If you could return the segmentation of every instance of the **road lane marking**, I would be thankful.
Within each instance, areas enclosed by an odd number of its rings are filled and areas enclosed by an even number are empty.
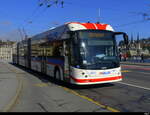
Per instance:
[[[132,72],[128,70],[127,70],[123,70],[120,72],[125,73]]]
[[[127,70],[123,70],[120,72],[125,73],[126,73],[133,72],[128,70]],[[150,73],[143,72],[133,71],[136,72],[138,73],[150,75]]]
[[[58,86],[60,87],[64,89],[64,90],[73,94],[80,97],[93,103],[99,106],[104,109],[105,109],[111,112],[121,112],[118,110],[113,108],[102,104],[96,101],[95,101],[92,99],[86,96],[81,95],[73,90],[70,89],[62,86]]]
[[[148,90],[150,90],[150,88],[139,86],[131,84],[120,82],[115,82],[117,83],[130,86],[143,89]]]
[[[49,85],[45,83],[37,83],[39,84],[35,84],[34,86],[39,87],[47,87]]]

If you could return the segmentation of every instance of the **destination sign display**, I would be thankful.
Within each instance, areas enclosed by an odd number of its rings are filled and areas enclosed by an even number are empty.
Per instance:
[[[106,36],[105,35],[105,33],[87,33],[90,39],[91,38],[98,38]]]
[[[112,33],[108,32],[80,32],[79,36],[81,37],[79,38],[112,38]]]

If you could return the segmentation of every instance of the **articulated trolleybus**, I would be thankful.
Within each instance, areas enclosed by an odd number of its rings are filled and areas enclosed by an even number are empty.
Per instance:
[[[14,46],[13,61],[14,64],[17,64],[36,71],[43,73],[56,79],[68,82],[73,84],[82,85],[96,84],[114,82],[121,81],[122,79],[120,63],[117,45],[116,36],[121,35],[127,45],[128,37],[125,33],[121,32],[114,32],[113,28],[109,24],[91,23],[87,23],[71,22],[63,25],[59,27],[55,28],[22,41],[18,43]]]

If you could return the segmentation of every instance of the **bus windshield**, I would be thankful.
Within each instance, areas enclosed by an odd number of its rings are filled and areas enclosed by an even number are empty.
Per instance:
[[[89,30],[91,31],[79,31],[78,34],[78,44],[79,51],[77,53],[79,52],[79,55],[80,59],[79,60],[80,64],[78,64],[79,67],[85,69],[107,69],[116,68],[120,66],[119,64],[119,60],[117,50],[116,41],[113,32],[107,31],[95,31]]]

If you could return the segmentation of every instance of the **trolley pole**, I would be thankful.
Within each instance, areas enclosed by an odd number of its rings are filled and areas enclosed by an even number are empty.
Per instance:
[[[100,7],[98,10],[98,21],[96,22],[100,22],[101,17],[100,16]]]

